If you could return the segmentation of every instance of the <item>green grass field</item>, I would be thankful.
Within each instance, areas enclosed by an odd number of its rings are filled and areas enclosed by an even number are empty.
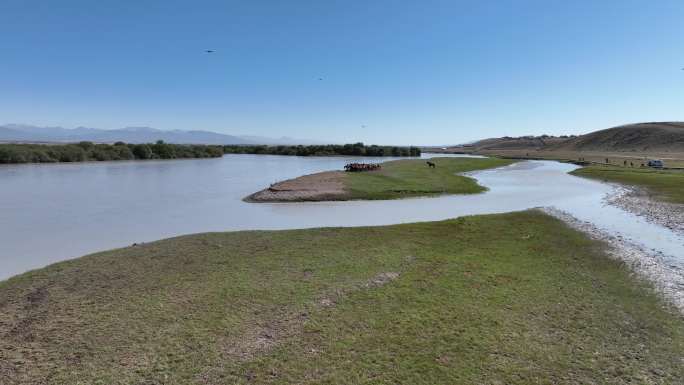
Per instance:
[[[401,160],[382,163],[382,170],[373,172],[349,173],[346,182],[351,199],[394,199],[407,197],[426,196],[445,194],[471,194],[486,191],[474,179],[454,174],[504,166],[515,162],[511,160],[492,158],[454,158],[442,157],[429,160],[436,164],[436,168],[428,168],[424,159]]]
[[[8,384],[490,384],[676,384],[684,377],[684,319],[652,293],[651,287],[633,277],[622,264],[605,257],[600,246],[552,217],[534,211],[433,222],[380,227],[213,233],[190,235],[96,254],[57,264],[0,282],[0,384]]]
[[[675,203],[684,203],[684,171],[670,170],[656,170],[648,168],[632,168],[601,166],[590,166],[578,169],[572,172],[574,175],[638,186],[646,188],[658,198],[667,201]]]

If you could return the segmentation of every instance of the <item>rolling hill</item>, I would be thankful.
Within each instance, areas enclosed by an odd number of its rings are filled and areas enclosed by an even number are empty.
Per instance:
[[[684,122],[649,122],[620,126],[597,131],[566,140],[545,149],[554,150],[577,151],[603,151],[616,152],[631,151],[639,152],[643,151],[654,152],[684,152]]]
[[[497,138],[491,138],[478,141],[468,145],[475,150],[473,151],[497,150],[516,150],[518,149],[533,150],[543,149],[553,145],[557,144],[566,140],[565,138],[544,135],[542,136],[505,137]]]
[[[466,144],[446,147],[445,148],[435,147],[423,147],[424,152],[445,152],[468,153],[489,153],[494,154],[500,151],[539,151],[567,140],[568,137],[558,137],[544,135],[540,136],[505,137],[495,138],[489,138]]]
[[[567,152],[617,152],[684,153],[684,122],[648,122],[619,126],[601,130],[578,136],[551,136],[547,135],[535,136],[489,138],[468,144],[446,148],[448,152],[458,152],[491,154],[530,151],[542,152],[546,151]]]

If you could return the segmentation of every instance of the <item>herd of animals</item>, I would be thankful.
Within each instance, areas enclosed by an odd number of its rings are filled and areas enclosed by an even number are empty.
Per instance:
[[[381,166],[380,164],[370,163],[349,163],[344,166],[345,171],[351,172],[355,172],[370,171],[378,170],[382,167]]]
[[[349,163],[344,166],[345,171],[350,172],[354,172],[373,171],[381,169],[381,165],[374,163]],[[425,162],[429,168],[436,168],[436,163],[429,161]]]

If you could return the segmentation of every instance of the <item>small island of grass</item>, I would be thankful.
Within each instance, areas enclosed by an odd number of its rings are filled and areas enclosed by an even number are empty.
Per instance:
[[[441,157],[429,159],[435,164],[434,168],[427,167],[426,159],[397,160],[383,163],[380,170],[365,172],[354,172],[332,171],[308,175],[274,184],[268,188],[246,197],[246,201],[257,202],[337,201],[344,200],[376,200],[449,194],[470,194],[483,192],[487,189],[480,185],[472,178],[457,174],[467,172],[504,166],[515,162],[515,160],[492,158],[465,158]]]

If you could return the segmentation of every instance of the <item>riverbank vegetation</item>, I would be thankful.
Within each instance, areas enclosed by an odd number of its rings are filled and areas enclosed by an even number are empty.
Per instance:
[[[41,163],[128,160],[199,158],[220,157],[224,154],[258,154],[308,156],[329,156],[333,155],[381,157],[385,156],[404,157],[417,157],[421,155],[420,148],[413,147],[379,146],[375,145],[367,146],[361,143],[338,145],[284,146],[268,146],[264,145],[254,146],[231,145],[227,146],[213,145],[191,145],[171,144],[159,140],[155,143],[141,144],[128,144],[121,142],[113,144],[95,144],[91,142],[82,142],[71,144],[0,144],[0,164],[7,163]]]
[[[275,146],[257,145],[251,146],[247,145],[228,145],[223,147],[225,153],[248,154],[291,155],[302,156],[329,156],[333,155],[356,156],[374,156],[381,157],[385,156],[400,157],[417,157],[421,155],[421,150],[417,147],[384,146],[372,145],[369,146],[359,142],[359,143],[340,145],[279,145]]]
[[[185,145],[171,144],[160,141],[155,143],[143,144],[128,144],[121,142],[113,144],[95,144],[91,142],[81,142],[74,144],[0,144],[0,163],[42,163],[65,162],[102,161],[193,158],[200,158],[221,157],[223,153],[221,146],[207,145]]]
[[[60,263],[0,282],[0,382],[10,384],[275,384],[347,384],[351,383],[404,384],[487,383],[526,384],[536,383],[577,384],[677,383],[684,375],[684,320],[657,297],[650,287],[603,253],[600,245],[551,217],[535,211],[471,217],[445,221],[377,227],[211,233],[179,237],[96,254]]]
[[[590,178],[636,186],[645,188],[657,198],[670,202],[684,204],[684,170],[659,170],[648,168],[614,167],[606,166],[590,166],[574,170],[571,174]]]

